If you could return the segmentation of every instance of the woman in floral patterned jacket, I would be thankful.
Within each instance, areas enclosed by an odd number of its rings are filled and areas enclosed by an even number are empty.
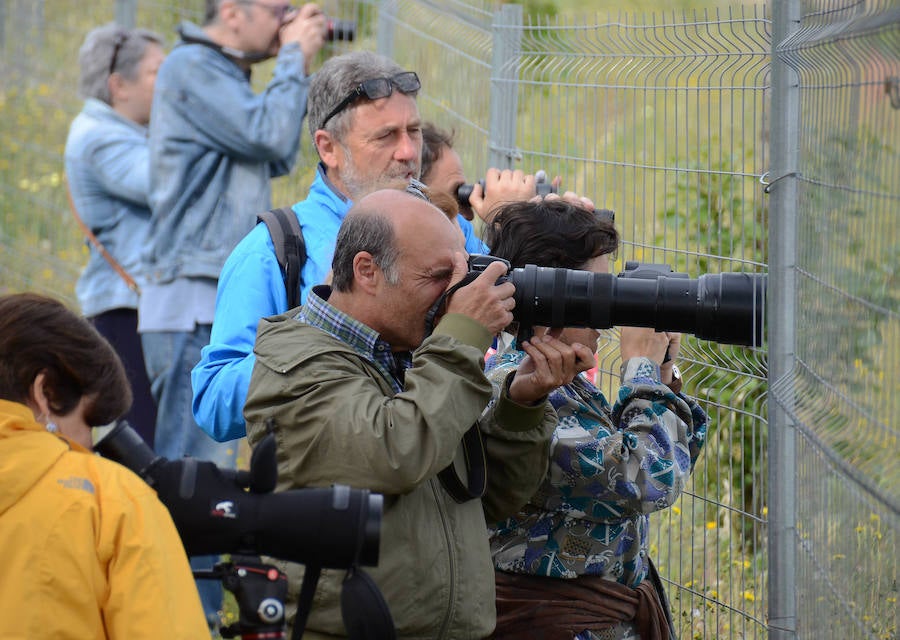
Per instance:
[[[542,487],[517,515],[491,528],[491,548],[496,570],[498,617],[496,638],[517,637],[581,639],[643,638],[670,638],[671,617],[648,554],[649,514],[673,505],[684,488],[705,441],[707,417],[695,400],[681,393],[681,381],[675,366],[681,334],[658,332],[650,328],[621,327],[621,385],[613,406],[583,373],[549,395],[559,420],[551,442],[550,461]],[[504,206],[488,230],[487,241],[493,255],[508,260],[515,269],[527,264],[609,273],[609,255],[617,250],[618,236],[612,222],[570,198],[552,197]],[[505,339],[487,363],[488,377],[497,385],[524,357],[511,334],[504,334]],[[560,336],[564,342],[596,346],[599,333],[595,329],[566,328]]]

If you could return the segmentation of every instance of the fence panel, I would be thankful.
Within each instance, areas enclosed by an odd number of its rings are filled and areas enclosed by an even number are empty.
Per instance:
[[[900,467],[897,463],[900,350],[900,235],[897,231],[900,165],[900,10],[894,2],[815,2],[799,3],[798,27],[777,45],[778,58],[795,74],[799,106],[797,165],[783,180],[792,181],[796,191],[795,219],[788,223],[797,237],[791,276],[795,289],[796,310],[791,368],[772,381],[771,394],[787,418],[783,427],[796,431],[796,558],[797,636],[805,638],[895,638],[897,633],[897,569],[900,528]]]
[[[520,109],[517,148],[508,150],[529,170],[540,168],[562,177],[564,187],[592,197],[598,205],[614,209],[624,242],[616,264],[620,269],[627,259],[666,264],[695,278],[709,272],[766,271],[766,207],[758,178],[767,165],[765,117],[770,35],[765,9],[750,7],[723,13],[669,13],[640,16],[621,14],[532,21],[524,30],[521,55],[515,60]],[[764,352],[685,337],[682,356],[687,392],[700,398],[711,417],[711,435],[688,490],[672,509],[654,517],[653,553],[669,586],[672,604],[682,637],[763,637],[765,628],[765,519],[766,365]],[[616,389],[619,364],[617,333],[612,330],[600,359],[601,381],[610,393]]]

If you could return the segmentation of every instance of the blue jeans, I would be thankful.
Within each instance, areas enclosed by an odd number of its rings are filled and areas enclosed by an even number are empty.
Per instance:
[[[192,401],[191,370],[200,359],[200,350],[209,342],[211,325],[197,325],[193,332],[146,332],[141,335],[144,356],[153,396],[157,404],[157,417],[154,448],[159,455],[172,459],[190,456],[211,462],[228,469],[236,469],[238,441],[219,443],[206,434],[194,421],[191,407]]]
[[[235,469],[237,465],[238,441],[219,443],[206,434],[194,421],[191,408],[192,397],[191,370],[200,359],[200,350],[209,342],[211,325],[196,325],[194,332],[146,332],[141,335],[144,356],[153,396],[157,404],[157,417],[154,448],[160,456],[175,460],[188,456],[211,462],[222,468]],[[197,586],[208,619],[217,618],[222,602],[222,587],[220,582],[212,580],[197,580]],[[191,558],[192,569],[210,569],[218,560],[218,556],[196,556]]]

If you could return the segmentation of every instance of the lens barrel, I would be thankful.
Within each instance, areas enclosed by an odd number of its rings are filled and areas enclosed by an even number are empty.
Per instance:
[[[189,457],[171,461],[157,455],[125,421],[121,421],[93,448],[104,457],[122,464],[137,473],[157,490],[158,497],[169,510],[188,555],[202,555],[228,553],[257,553],[304,564],[313,563],[323,568],[347,568],[355,565],[374,566],[378,564],[383,505],[382,495],[341,485],[324,488],[304,488],[272,493],[246,492],[244,483],[236,483],[234,472],[218,468],[215,464]],[[255,453],[250,463],[275,466],[275,449],[264,447],[271,459],[263,459]],[[251,476],[260,475],[251,468]]]
[[[609,328],[615,326],[637,326],[692,334],[702,339],[728,344],[760,346],[763,340],[766,276],[761,274],[734,273],[706,274],[697,279],[661,276],[653,279],[632,278],[574,270],[527,265],[512,270],[508,276],[516,287],[514,317],[522,325],[529,326]]]
[[[466,183],[459,186],[456,192],[456,198],[459,205],[465,207],[469,207],[469,199],[475,185]],[[536,195],[545,196],[551,193],[558,193],[558,188],[551,183],[543,182],[535,182],[535,191]],[[485,188],[485,180],[478,181],[482,188],[483,192]]]

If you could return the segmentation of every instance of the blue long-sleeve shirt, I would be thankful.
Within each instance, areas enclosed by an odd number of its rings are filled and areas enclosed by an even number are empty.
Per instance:
[[[488,254],[489,250],[485,243],[478,237],[472,222],[458,215],[458,222],[465,239],[465,249],[470,254]]]
[[[193,401],[192,406],[195,421],[212,437],[222,442],[245,436],[245,426],[242,412],[255,359],[253,350],[258,322],[261,318],[286,312],[288,303],[284,279],[275,254],[273,242],[266,226],[259,223],[237,246],[225,262],[218,283],[215,314],[209,345],[203,348],[200,361],[192,370]],[[330,269],[338,229],[351,205],[327,180],[324,169],[321,165],[306,199],[295,204],[292,209],[298,217],[306,246],[307,259],[301,272],[301,302],[305,301],[312,287],[324,281]]]

